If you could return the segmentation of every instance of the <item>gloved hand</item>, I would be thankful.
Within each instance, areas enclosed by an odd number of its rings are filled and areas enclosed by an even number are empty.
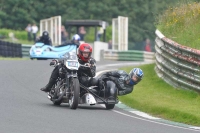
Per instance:
[[[85,63],[86,68],[87,67],[90,67],[92,65],[89,63]]]
[[[94,60],[90,60],[90,64],[94,64],[95,63]]]
[[[53,60],[50,62],[50,66],[54,66],[59,62],[56,60],[57,59]]]

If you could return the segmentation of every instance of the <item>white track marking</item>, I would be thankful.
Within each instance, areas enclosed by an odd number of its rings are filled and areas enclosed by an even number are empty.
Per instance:
[[[198,128],[193,128],[193,130],[190,126],[189,128],[177,126],[163,123],[150,120],[137,117],[126,114],[119,111],[113,110],[112,111],[122,115],[137,119],[149,122],[158,124],[167,126],[172,127],[183,129],[195,131],[199,132],[199,128],[197,129]]]
[[[143,112],[139,111],[128,111],[135,114],[149,119],[153,119],[157,120],[161,118],[154,117],[147,114]]]

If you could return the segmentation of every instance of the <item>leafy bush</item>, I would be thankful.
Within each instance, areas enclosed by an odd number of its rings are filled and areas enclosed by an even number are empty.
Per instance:
[[[95,29],[93,28],[89,28],[85,37],[85,41],[88,42],[94,42],[95,38]],[[110,27],[109,25],[106,29],[106,41],[109,42],[107,41],[112,40],[112,24]],[[102,34],[101,41],[103,41],[103,36]]]
[[[9,33],[14,33],[15,38],[16,38],[20,40],[27,40],[27,32],[25,31],[19,31],[8,29],[0,29],[0,35],[2,36],[6,36],[4,37],[9,38]]]

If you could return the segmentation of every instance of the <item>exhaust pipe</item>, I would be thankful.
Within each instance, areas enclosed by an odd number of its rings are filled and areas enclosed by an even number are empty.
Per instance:
[[[48,97],[51,101],[52,97],[49,95],[48,96]]]
[[[61,95],[60,95],[58,99],[52,99],[53,102],[58,102],[62,99],[66,92],[66,88]]]

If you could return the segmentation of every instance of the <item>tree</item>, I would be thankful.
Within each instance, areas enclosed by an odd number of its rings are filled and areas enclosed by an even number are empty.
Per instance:
[[[44,1],[38,0],[1,0],[0,7],[0,26],[4,28],[15,29],[24,29],[28,23],[36,23],[38,26],[41,19],[49,18],[53,16],[58,16],[58,15],[62,16],[62,23],[64,24],[66,20],[72,20],[89,19],[102,20],[107,21],[111,26],[112,18],[116,18],[119,16],[124,16],[129,18],[129,42],[132,43],[136,42],[140,42],[144,40],[144,38],[150,38],[151,40],[155,38],[155,29],[156,29],[154,25],[155,21],[155,17],[161,12],[167,8],[171,4],[177,3],[177,1],[171,0],[122,0],[118,1],[110,0],[101,0],[103,1],[95,0],[86,0],[82,1],[78,0],[42,0]]]

